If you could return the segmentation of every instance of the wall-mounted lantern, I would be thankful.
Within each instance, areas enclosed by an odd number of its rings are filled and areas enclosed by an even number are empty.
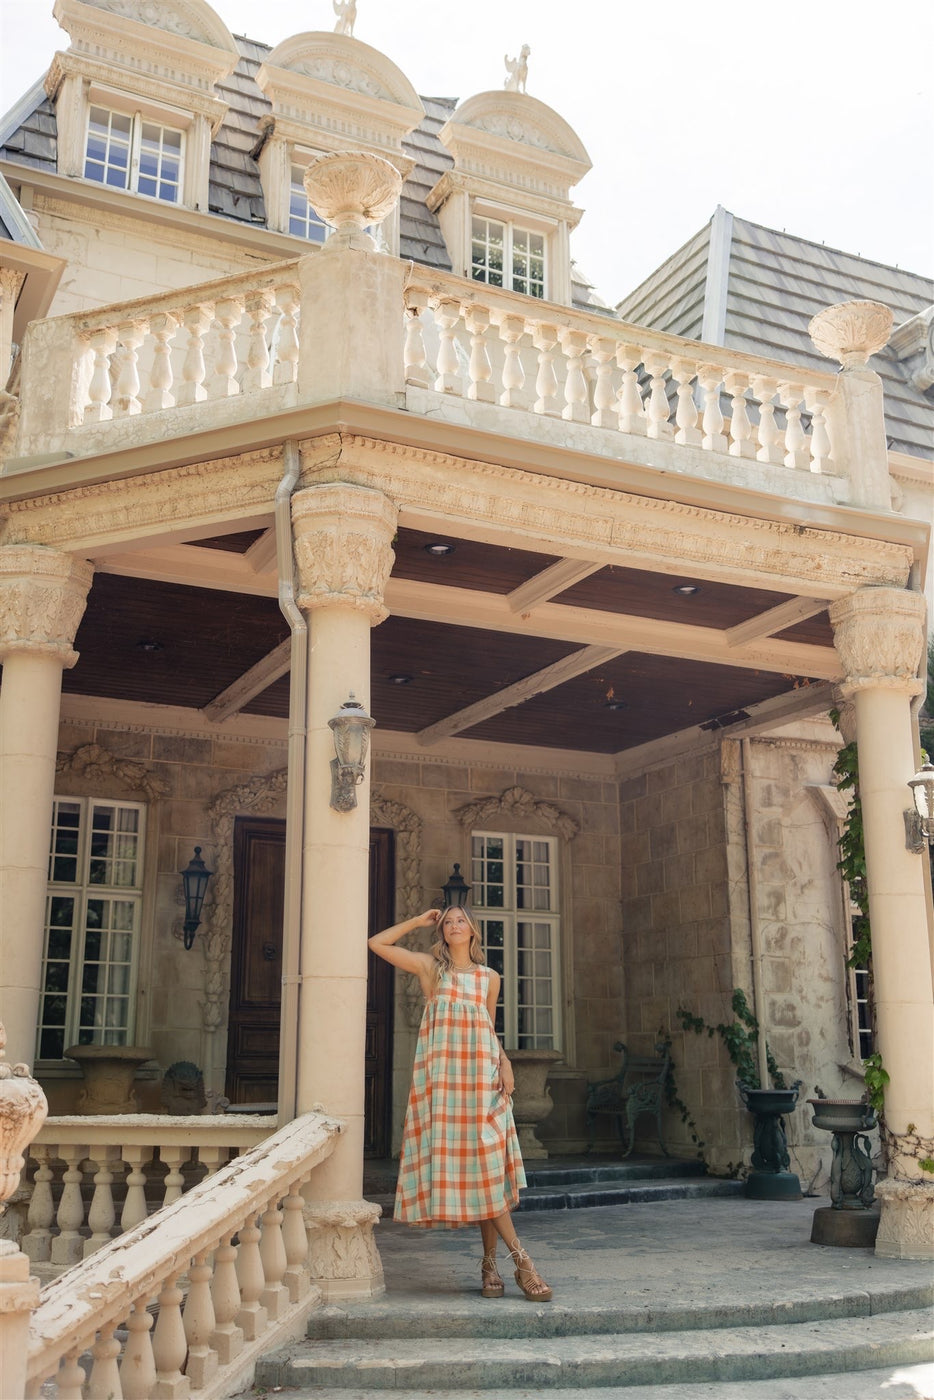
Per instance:
[[[443,895],[444,907],[464,907],[468,905],[471,886],[467,884],[462,875],[459,863],[454,863],[453,870],[447,881],[443,886]]]
[[[194,938],[201,921],[201,914],[207,886],[213,872],[207,869],[201,857],[201,846],[195,846],[193,858],[181,873],[185,901],[184,938],[184,947],[190,950],[193,944]]]
[[[327,722],[333,733],[336,756],[331,762],[332,783],[330,805],[336,811],[347,812],[358,806],[354,787],[364,780],[370,730],[376,723],[352,694],[335,716]]]
[[[907,848],[915,853],[923,852],[927,844],[934,844],[934,764],[928,762],[908,781],[915,807],[904,812]]]

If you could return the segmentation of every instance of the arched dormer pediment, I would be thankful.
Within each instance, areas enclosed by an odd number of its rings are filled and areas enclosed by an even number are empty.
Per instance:
[[[287,38],[272,50],[257,74],[257,82],[271,103],[274,130],[292,140],[326,150],[360,148],[378,151],[400,161],[403,140],[424,117],[423,105],[408,79],[388,57],[351,36],[325,32],[308,32]]]
[[[53,14],[72,39],[68,57],[125,70],[163,84],[211,92],[215,83],[231,74],[240,58],[235,38],[206,0],[117,0],[56,0]]]
[[[479,93],[461,102],[441,131],[440,138],[453,157],[455,173],[491,180],[511,188],[522,188],[553,199],[568,201],[570,189],[592,168],[590,158],[581,140],[567,122],[550,107],[527,94],[502,90]]]

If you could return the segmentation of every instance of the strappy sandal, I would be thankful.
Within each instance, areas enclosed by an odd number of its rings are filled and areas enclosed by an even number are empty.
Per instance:
[[[534,1266],[527,1252],[516,1238],[515,1245],[507,1247],[515,1265],[515,1280],[520,1290],[529,1301],[543,1302],[552,1300],[553,1290],[541,1278]]]
[[[484,1254],[481,1263],[481,1295],[485,1298],[498,1298],[504,1296],[504,1282],[498,1271],[494,1254]]]

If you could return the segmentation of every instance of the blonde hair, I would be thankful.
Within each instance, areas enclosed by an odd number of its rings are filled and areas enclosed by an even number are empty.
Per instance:
[[[468,947],[468,953],[472,963],[476,965],[485,965],[485,959],[482,947],[481,933],[471,913],[466,907],[449,905],[443,909],[436,925],[439,937],[430,950],[435,962],[435,966],[432,972],[432,981],[431,996],[436,994],[442,975],[446,972],[454,972],[454,966],[450,951],[443,934],[443,925],[447,916],[456,909],[464,915],[471,930],[471,937]]]

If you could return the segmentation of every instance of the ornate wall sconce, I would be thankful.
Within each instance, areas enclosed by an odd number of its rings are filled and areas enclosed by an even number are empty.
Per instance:
[[[201,846],[195,846],[194,855],[188,866],[180,872],[182,878],[185,902],[184,937],[184,947],[190,951],[194,938],[201,921],[201,913],[208,882],[214,872],[207,869],[201,857]]]
[[[927,762],[907,783],[912,792],[914,808],[905,810],[904,814],[907,848],[914,853],[921,854],[927,845],[934,844],[934,764]]]
[[[328,722],[333,734],[336,756],[330,763],[332,779],[330,805],[335,811],[346,812],[357,807],[355,788],[364,778],[370,731],[376,723],[351,693],[349,698]]]
[[[444,908],[453,907],[464,907],[468,905],[471,886],[467,884],[462,875],[459,863],[454,863],[453,870],[447,881],[443,886],[443,904]]]

